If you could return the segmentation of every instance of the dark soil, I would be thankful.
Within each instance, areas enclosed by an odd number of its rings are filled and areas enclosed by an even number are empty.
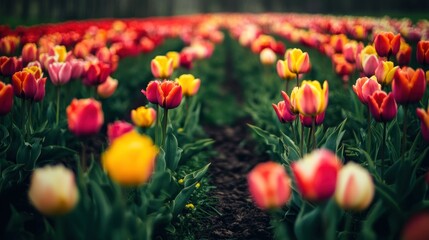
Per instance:
[[[245,119],[232,126],[224,126],[220,127],[212,126],[205,127],[206,133],[215,140],[214,149],[218,152],[211,161],[210,174],[211,183],[216,187],[212,194],[218,201],[216,208],[222,215],[217,215],[207,220],[207,228],[206,232],[202,234],[201,238],[218,239],[272,239],[272,236],[269,221],[269,216],[254,205],[249,195],[246,177],[249,171],[258,163],[268,160],[268,156],[258,155],[255,150],[256,146],[250,139],[249,131]]]

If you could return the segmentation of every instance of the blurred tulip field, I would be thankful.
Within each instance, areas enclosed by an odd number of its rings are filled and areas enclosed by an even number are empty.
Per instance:
[[[429,239],[429,78],[429,20],[289,13],[248,14],[244,13],[216,13],[210,14],[144,18],[83,20],[15,27],[0,24],[0,239],[343,239]]]

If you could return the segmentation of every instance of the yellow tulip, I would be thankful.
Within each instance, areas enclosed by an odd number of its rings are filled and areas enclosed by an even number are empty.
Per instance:
[[[177,79],[175,80],[181,85],[182,89],[182,93],[186,96],[191,96],[195,95],[198,91],[201,83],[200,79],[195,79],[195,77],[193,75],[189,74],[183,74]]]

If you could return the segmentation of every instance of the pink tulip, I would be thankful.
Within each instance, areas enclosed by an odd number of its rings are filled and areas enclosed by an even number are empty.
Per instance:
[[[366,55],[362,60],[362,66],[365,76],[369,77],[375,74],[375,71],[379,64],[379,60],[377,56],[374,54],[368,54],[370,55]]]
[[[131,124],[127,122],[123,121],[116,121],[112,123],[110,123],[108,124],[107,129],[107,135],[110,143],[111,143],[117,138],[128,132],[129,132],[134,129],[134,126]]]
[[[278,118],[281,123],[291,122],[295,120],[296,116],[296,115],[293,110],[294,108],[291,104],[289,97],[284,91],[282,91],[282,95],[284,99],[284,101],[280,101],[277,105],[273,103],[272,106],[275,111]]]
[[[264,210],[274,208],[280,208],[290,200],[291,196],[291,181],[285,170],[283,166],[277,163],[269,161],[270,162],[260,163],[248,174],[247,179],[250,193],[256,205],[260,208]]]
[[[160,81],[156,80],[149,82],[148,86],[147,86],[146,90],[141,89],[142,94],[145,95],[149,102],[153,103],[154,104],[158,104],[158,100],[157,95],[158,87],[161,83]]]
[[[301,114],[299,116],[301,124],[305,127],[311,128],[312,126],[313,121],[313,117],[309,116],[305,116]],[[324,120],[326,112],[322,112],[322,113],[316,116],[315,119],[315,126],[318,126],[322,124]]]
[[[98,133],[103,123],[104,118],[100,102],[93,99],[73,99],[71,103],[66,110],[67,114],[68,126],[69,130],[76,135],[79,136],[89,135]]]
[[[48,66],[48,70],[51,82],[56,86],[63,85],[69,82],[71,78],[71,74],[72,68],[69,62],[55,62],[53,63],[52,63]]]
[[[361,102],[366,105],[368,104],[369,98],[375,91],[380,90],[381,90],[381,86],[377,81],[376,77],[374,76],[370,78],[366,77],[358,78],[355,85],[353,85],[353,90],[356,94]]]
[[[370,112],[374,119],[378,122],[386,122],[390,121],[396,116],[397,112],[397,105],[392,93],[387,94],[386,92],[380,90],[376,90],[369,98],[368,104]]]

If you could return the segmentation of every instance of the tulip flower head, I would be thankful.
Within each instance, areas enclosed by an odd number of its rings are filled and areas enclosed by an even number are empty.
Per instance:
[[[401,41],[401,36],[400,34],[394,35],[393,33],[389,32],[381,32],[376,35],[374,41],[374,45],[377,52],[379,56],[384,57],[388,57],[392,55],[392,53],[395,57],[398,52],[400,47]]]
[[[8,35],[0,39],[0,54],[3,54],[8,56],[13,55],[20,42],[20,41],[19,37],[10,35]]]
[[[402,104],[414,103],[420,101],[425,93],[426,87],[426,82],[424,70],[420,69],[415,70],[409,67],[404,67],[396,70],[393,79],[392,88],[392,92],[395,99],[397,103]]]
[[[23,70],[22,69],[22,62],[18,59],[15,57],[11,57],[1,56],[0,59],[0,73],[4,76],[12,76],[15,72]]]
[[[68,123],[68,127],[71,132],[78,136],[82,136],[94,134],[98,133],[104,121],[104,118],[100,102],[93,99],[73,99],[71,103],[66,110]]]
[[[148,136],[142,135],[133,130],[126,133],[115,139],[108,148],[102,155],[101,159],[103,167],[110,177],[121,185],[132,186],[142,185],[148,181],[153,172],[153,171],[158,150],[151,140]]]
[[[292,163],[291,167],[299,190],[303,198],[312,201],[322,201],[328,199],[334,194],[337,180],[337,176],[342,164],[336,155],[330,151],[325,149],[318,149],[306,155],[300,160]]]
[[[135,127],[131,124],[127,122],[123,121],[116,121],[112,123],[110,123],[108,124],[107,129],[107,135],[110,143],[111,143],[117,138],[128,132],[132,131],[134,128]]]
[[[180,54],[178,52],[174,51],[170,51],[166,53],[167,58],[172,59],[173,63],[173,69],[177,69],[180,65]]]
[[[422,135],[424,139],[428,142],[429,142],[429,107],[427,110],[419,108],[416,110],[417,114],[417,115],[420,120],[421,124],[420,126]]]
[[[156,119],[156,111],[152,108],[148,108],[143,106],[138,108],[131,111],[131,118],[134,124],[137,126],[145,128],[149,128],[150,127],[155,123]]]
[[[261,209],[266,210],[266,209],[279,208],[281,207],[289,201],[291,197],[291,181],[285,170],[283,166],[277,163],[269,161],[270,162],[260,163],[248,174],[247,179],[250,193],[256,205]]]
[[[14,91],[15,95],[18,97],[35,101],[40,101],[44,98],[45,94],[45,90],[46,78],[41,78],[41,73],[36,71],[33,74],[33,69],[27,68],[22,71],[16,72],[12,77],[12,84]],[[40,78],[36,78],[36,76],[39,77]]]
[[[111,70],[108,64],[102,62],[98,62],[96,63],[88,63],[83,74],[84,75],[83,82],[85,85],[90,86],[97,86],[105,82],[110,74]]]
[[[402,230],[402,234],[401,239],[406,240],[427,240],[427,239],[429,235],[429,211],[427,210],[423,210],[411,216],[406,223]]]
[[[116,79],[111,78],[113,77],[108,76],[105,82],[97,86],[97,94],[103,98],[108,98],[113,95],[116,90],[118,85],[118,80]]]
[[[22,60],[24,64],[25,65],[30,62],[36,61],[38,59],[37,52],[37,47],[35,43],[26,43],[22,49]]]
[[[404,41],[401,41],[400,49],[396,55],[396,58],[399,66],[403,67],[404,66],[408,66],[410,62],[411,58],[411,46]]]
[[[169,58],[166,56],[156,56],[151,62],[151,70],[154,77],[164,79],[168,78],[172,75],[174,68],[174,64],[173,59]]]
[[[67,213],[74,209],[79,199],[79,192],[75,182],[75,178],[73,172],[61,165],[55,166],[47,166],[34,170],[31,179],[30,187],[28,195],[31,202],[34,207],[43,214],[48,215],[62,215]]]
[[[156,93],[157,99],[158,104],[165,109],[171,109],[175,108],[180,105],[182,98],[182,88],[179,83],[177,83],[173,81],[168,80],[162,82],[158,84]]]
[[[296,76],[296,74],[291,72],[288,66],[288,64],[287,59],[285,60],[278,60],[277,63],[276,67],[277,73],[279,77],[285,80],[290,80],[295,78]]]
[[[372,178],[370,174],[366,169],[355,163],[349,162],[339,171],[336,188],[335,195],[335,199],[339,206],[344,209],[349,210],[353,210],[360,211],[366,209],[371,203],[374,196],[375,189],[374,184]]]
[[[303,52],[301,49],[295,48],[294,49],[288,50],[286,53],[286,57],[290,71],[296,74],[306,73],[310,71],[311,66],[309,56],[307,52]]]
[[[184,74],[175,80],[178,82],[182,88],[182,94],[189,97],[194,95],[198,92],[200,85],[201,82],[200,79],[195,79],[195,77],[191,74]]]
[[[275,111],[278,118],[281,123],[291,122],[295,120],[296,116],[295,112],[294,111],[294,106],[292,106],[288,95],[283,90],[281,93],[283,97],[284,100],[279,102],[277,105],[273,103],[272,106]]]
[[[301,86],[298,90],[296,97],[296,106],[299,112],[305,116],[311,116],[315,117],[325,111],[328,103],[328,85],[327,80],[323,82],[323,89],[318,81],[308,81],[304,80],[301,85]]]
[[[54,55],[57,62],[62,62],[66,61],[66,59],[69,53],[67,51],[65,46],[61,45],[55,45],[51,50],[51,51],[50,55]]]
[[[422,40],[418,42],[417,47],[417,52],[416,56],[417,58],[417,62],[422,65],[429,65],[429,40],[423,41],[425,40]]]
[[[13,89],[12,85],[8,84],[6,84],[0,81],[0,116],[3,116],[7,114],[11,111],[13,104],[14,95],[13,93]]]
[[[395,67],[392,61],[379,61],[379,64],[375,70],[375,75],[378,82],[384,86],[388,85],[392,82],[394,74],[398,68],[397,66]]]
[[[275,53],[272,49],[268,48],[264,48],[260,53],[260,60],[263,65],[272,65],[276,61],[277,57]]]
[[[59,85],[63,85],[69,82],[71,78],[72,68],[71,64],[68,62],[53,62],[55,63],[51,63],[48,67],[48,70],[51,82],[55,85],[57,86]]]
[[[372,116],[378,122],[386,122],[390,121],[396,116],[397,112],[397,105],[392,93],[387,94],[386,92],[379,90],[377,90],[369,97],[368,106]]]
[[[375,74],[375,71],[379,64],[379,59],[376,51],[374,47],[369,45],[364,48],[360,53],[360,58],[363,71],[364,75],[368,77],[369,77]]]
[[[311,128],[313,123],[313,117],[309,116],[305,116],[301,114],[299,116],[301,124],[305,127]],[[315,126],[318,126],[322,124],[324,120],[326,112],[322,112],[316,116],[314,120],[315,120]]]
[[[365,77],[359,78],[353,86],[353,90],[356,94],[361,102],[366,105],[368,104],[369,98],[375,91],[380,90],[381,90],[381,85],[377,82],[377,78],[374,76],[370,77],[372,78]]]

